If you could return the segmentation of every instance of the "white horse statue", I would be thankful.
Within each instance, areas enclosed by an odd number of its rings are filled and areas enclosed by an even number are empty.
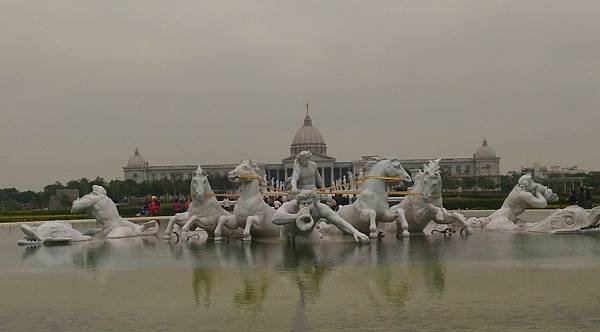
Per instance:
[[[405,170],[398,159],[394,158],[378,158],[377,161],[363,179],[362,190],[355,202],[350,205],[340,207],[338,213],[341,217],[361,232],[368,235],[372,238],[376,238],[381,235],[384,235],[382,222],[395,222],[400,223],[404,218],[400,215],[401,211],[390,209],[388,201],[387,184],[388,180],[397,182],[401,180],[411,181],[411,177]],[[405,225],[404,230],[408,229],[408,225]]]
[[[274,237],[279,235],[280,231],[280,227],[272,223],[272,218],[275,210],[263,201],[262,190],[265,185],[263,182],[263,177],[258,175],[260,171],[256,164],[249,160],[244,161],[228,174],[229,179],[237,183],[241,183],[240,195],[234,208],[233,215],[222,215],[214,232],[214,237],[215,241],[221,240],[224,231],[223,226],[232,229],[243,228],[243,240],[247,241],[251,240],[252,236],[263,237]]]
[[[471,233],[472,231],[465,217],[461,214],[457,212],[449,212],[443,208],[443,204],[441,192],[442,184],[442,179],[440,174],[439,159],[430,161],[428,165],[424,165],[423,171],[420,170],[414,177],[414,185],[410,194],[400,203],[392,207],[392,210],[397,211],[407,223],[409,232],[417,232],[422,233],[424,229],[432,220],[439,224],[451,224],[455,223],[460,224],[466,229],[467,233]],[[398,233],[399,235],[402,228],[402,234],[406,236],[406,231],[402,223],[398,222]]]
[[[170,239],[171,233],[175,225],[181,227],[183,232],[192,231],[198,228],[205,230],[211,238],[214,236],[214,232],[220,216],[225,215],[230,215],[230,213],[222,208],[217,200],[208,180],[208,175],[199,165],[197,169],[193,174],[190,184],[190,194],[192,201],[188,211],[176,214],[170,218],[164,234],[164,239]],[[229,231],[227,235],[236,236],[234,231]]]
[[[72,204],[71,212],[89,211],[102,227],[98,229],[87,230],[83,233],[86,235],[92,235],[99,234],[111,238],[120,238],[127,237],[156,235],[160,229],[158,223],[154,220],[139,225],[121,217],[114,202],[107,196],[106,190],[102,187],[97,185],[93,185],[92,192],[76,200]]]

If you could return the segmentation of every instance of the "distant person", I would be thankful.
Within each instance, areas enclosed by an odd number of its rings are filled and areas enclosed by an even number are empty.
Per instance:
[[[144,202],[139,213],[135,216],[145,217],[149,215],[149,211],[148,204],[147,202]]]
[[[587,197],[584,187],[579,187],[580,190],[577,201],[577,205],[585,209]]]
[[[277,209],[281,206],[281,202],[280,201],[276,199],[273,203],[273,207],[276,209]]]
[[[157,216],[160,212],[160,204],[157,199],[156,196],[152,196],[152,199],[150,203],[148,208],[149,210],[149,214],[152,216]]]
[[[571,196],[569,197],[569,201],[571,205],[577,205],[578,201],[577,195],[576,191],[573,190],[571,193]]]
[[[585,208],[587,209],[591,209],[592,207],[592,202],[591,187],[590,189],[589,187],[585,189],[586,197]]]
[[[356,200],[357,199],[356,194],[353,194],[351,199],[350,200],[351,203],[354,203]]]
[[[183,212],[183,207],[179,200],[177,199],[175,199],[172,204],[172,213],[175,214]]]

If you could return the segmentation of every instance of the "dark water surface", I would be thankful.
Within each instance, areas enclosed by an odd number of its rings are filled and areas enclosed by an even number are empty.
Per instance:
[[[391,238],[365,245],[357,245],[348,238],[335,238],[326,243],[289,246],[274,240],[249,243],[233,241],[218,244],[195,239],[187,243],[173,243],[154,237],[84,242],[63,246],[18,247],[16,243],[23,235],[17,226],[0,226],[0,331],[53,331],[225,330],[369,330],[600,330],[600,236],[490,233],[477,233],[471,236]]]

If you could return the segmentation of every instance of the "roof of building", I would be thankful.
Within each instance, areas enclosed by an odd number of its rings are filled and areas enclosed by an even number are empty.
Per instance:
[[[484,137],[482,144],[477,150],[474,154],[474,158],[495,158],[496,154],[493,148],[489,146],[487,141]]]
[[[133,156],[129,158],[127,165],[127,167],[144,167],[148,166],[148,162],[141,156],[137,147],[136,148],[133,155]]]
[[[305,150],[312,151],[310,152],[326,155],[326,145],[324,140],[321,134],[317,128],[312,125],[312,120],[310,116],[308,108],[305,116],[303,126],[299,128],[294,136],[291,146],[290,150],[293,157],[299,152]]]

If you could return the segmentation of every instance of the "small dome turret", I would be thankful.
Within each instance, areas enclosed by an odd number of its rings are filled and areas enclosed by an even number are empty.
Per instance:
[[[489,146],[487,141],[484,137],[482,144],[477,150],[474,155],[474,158],[495,158],[496,154],[493,148]]]
[[[141,156],[137,147],[136,148],[134,152],[134,155],[128,160],[127,167],[144,167],[148,166],[148,162]]]

